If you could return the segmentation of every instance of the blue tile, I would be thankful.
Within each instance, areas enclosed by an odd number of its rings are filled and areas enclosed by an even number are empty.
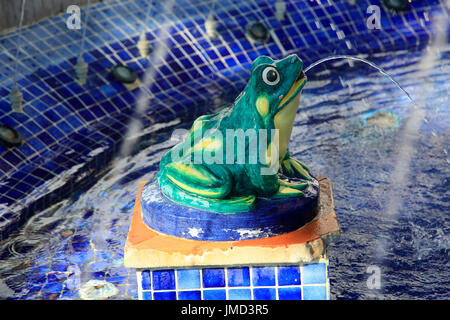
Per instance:
[[[204,290],[203,293],[203,300],[226,300],[226,290],[224,289],[211,289],[209,290]]]
[[[174,270],[158,270],[152,272],[153,288],[155,290],[166,290],[175,289],[175,277]]]
[[[152,292],[150,291],[143,291],[142,294],[142,299],[145,300],[152,300]]]
[[[62,290],[62,283],[61,283],[55,282],[57,283],[49,283],[45,285],[42,289],[43,292],[50,293],[60,293]]]
[[[276,300],[276,289],[274,288],[257,288],[253,289],[254,300]]]
[[[250,286],[250,274],[249,269],[248,267],[244,267],[242,268],[228,268],[227,270],[228,282],[228,286],[232,287],[241,286]]]
[[[164,292],[154,292],[154,300],[176,300],[176,292],[174,291],[168,291]]]
[[[201,300],[201,291],[178,291],[178,300]]]
[[[292,285],[299,285],[301,281],[300,279],[300,275],[299,266],[288,266],[284,267],[278,267],[278,284],[279,286]]]
[[[177,270],[177,288],[180,289],[193,289],[200,288],[200,270],[198,269],[181,269]]]
[[[325,283],[326,281],[326,264],[324,263],[315,263],[313,264],[309,264],[303,265],[302,272],[302,276],[303,284],[318,284]]]
[[[142,284],[142,289],[145,290],[151,290],[151,272],[148,270],[146,270],[141,272]]]
[[[274,286],[275,284],[275,272],[274,267],[253,267],[252,270],[252,276],[253,286]]]
[[[202,270],[203,276],[203,287],[207,288],[212,287],[224,287],[225,285],[225,274],[224,269],[220,268],[214,269],[216,268],[213,268],[209,269],[204,269]]]
[[[326,300],[327,298],[327,290],[325,285],[317,285],[311,286],[313,285],[309,286],[303,286],[303,300]]]
[[[301,287],[299,286],[297,287],[290,287],[278,288],[279,301],[280,300],[301,300]]]
[[[229,289],[228,294],[228,299],[231,300],[251,300],[251,290],[249,289]]]

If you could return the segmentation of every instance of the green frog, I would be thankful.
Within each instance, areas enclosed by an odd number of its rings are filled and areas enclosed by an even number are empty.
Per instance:
[[[204,115],[195,120],[187,137],[163,156],[157,178],[161,191],[169,198],[179,203],[215,212],[228,213],[250,211],[259,197],[279,199],[304,196],[303,190],[308,186],[308,182],[313,180],[308,167],[302,162],[290,156],[288,145],[296,113],[299,106],[300,93],[306,82],[306,76],[302,70],[304,62],[295,54],[280,60],[274,60],[266,56],[260,56],[252,64],[250,80],[244,90],[235,100],[231,106],[214,114]]]

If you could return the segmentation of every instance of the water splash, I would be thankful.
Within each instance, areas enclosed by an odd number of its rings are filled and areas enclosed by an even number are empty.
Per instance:
[[[155,66],[158,63],[151,63],[149,68],[145,72],[140,94],[137,100],[136,108],[134,117],[132,117],[128,125],[128,130],[124,137],[124,141],[120,149],[119,154],[114,161],[112,166],[114,170],[119,160],[128,156],[131,152],[135,142],[135,137],[139,137],[143,129],[143,124],[141,119],[146,117],[145,113],[149,105],[153,95],[149,88],[154,80],[157,71]],[[170,36],[169,31],[169,22],[164,22],[159,30],[159,42],[155,47],[151,57],[158,60],[164,60],[168,53],[168,47],[166,44]],[[163,4],[167,12],[171,12],[174,6],[174,0],[169,0]]]
[[[148,58],[151,52],[149,44],[150,43],[147,39],[147,35],[146,28],[147,30],[147,25],[153,5],[152,6],[152,1],[149,1],[146,15],[143,21],[142,20],[143,29],[140,36],[139,40],[137,44],[137,47],[142,58]]]
[[[80,85],[84,85],[86,82],[87,76],[88,66],[85,61],[83,55],[83,53],[85,49],[86,33],[89,19],[89,12],[90,0],[87,0],[87,5],[86,9],[85,20],[83,30],[80,47],[80,53],[76,64],[74,69],[75,69],[77,80],[80,84]]]
[[[14,112],[18,112],[19,113],[23,112],[23,108],[22,104],[23,96],[18,86],[16,81],[14,79],[14,83],[11,91],[9,95],[11,107]]]
[[[80,84],[80,85],[84,85],[86,82],[87,76],[88,66],[85,61],[83,56],[82,54],[77,58],[77,62],[74,69],[76,74],[77,80]]]
[[[13,71],[13,86],[9,96],[12,109],[15,112],[19,112],[19,113],[23,112],[22,104],[23,96],[17,84],[17,77],[19,52],[22,42],[22,28],[26,3],[26,0],[22,0],[22,3],[19,23],[18,32],[18,37],[15,57]]]
[[[419,136],[419,128],[422,122],[425,118],[425,111],[423,107],[426,105],[427,98],[429,94],[426,89],[426,86],[421,86],[417,95],[420,100],[410,111],[409,115],[404,123],[402,133],[399,139],[397,158],[391,177],[391,189],[395,192],[391,192],[386,204],[385,215],[392,217],[397,217],[402,208],[402,204],[401,197],[404,190],[410,186],[410,169],[413,157],[416,151],[415,144],[416,146]],[[428,79],[440,56],[440,50],[446,46],[447,40],[447,35],[446,28],[440,27],[447,25],[446,16],[442,14],[435,22],[438,31],[425,55],[419,64],[417,73],[413,76],[419,79]],[[450,5],[450,0],[447,0],[447,6]],[[409,223],[412,220],[408,219]],[[408,214],[407,210],[404,210]]]

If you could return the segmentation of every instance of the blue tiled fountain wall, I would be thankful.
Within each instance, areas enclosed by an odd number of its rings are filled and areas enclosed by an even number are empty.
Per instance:
[[[413,1],[412,10],[399,14],[386,10],[378,0],[362,0],[353,5],[348,1],[287,1],[287,14],[281,23],[274,16],[274,0],[218,1],[214,6],[214,16],[218,22],[219,37],[212,39],[207,36],[204,23],[214,3],[209,1],[178,0],[171,13],[164,9],[160,0],[153,1],[150,17],[145,19],[150,0],[114,0],[90,6],[83,55],[89,67],[86,85],[79,85],[76,80],[74,68],[80,47],[83,30],[69,30],[66,25],[68,15],[64,14],[24,28],[19,38],[19,31],[13,31],[0,36],[0,123],[15,127],[23,136],[25,141],[22,146],[11,149],[0,148],[0,239],[4,238],[35,213],[88,185],[106,168],[119,149],[131,117],[139,118],[145,128],[179,117],[190,119],[208,110],[224,94],[242,89],[248,77],[252,60],[263,54],[278,58],[293,53],[298,53],[306,65],[320,58],[334,54],[371,54],[384,51],[415,50],[425,46],[434,32],[431,26],[432,17],[445,11],[443,2],[436,0]],[[125,86],[112,80],[108,72],[115,64],[125,64],[135,70],[142,81],[148,67],[155,68],[154,80],[142,95],[148,98],[145,116],[134,114],[142,89],[128,90]],[[164,60],[154,56],[142,58],[136,45],[144,27],[151,47],[156,47],[162,24],[168,25],[167,56]],[[252,44],[245,37],[245,26],[252,21],[262,21],[269,29],[272,35],[266,45]],[[23,113],[12,112],[8,96],[12,86],[13,65],[17,53],[18,58],[17,71],[17,83],[23,94]],[[380,5],[382,29],[368,29],[366,25],[368,5]],[[82,9],[83,20],[86,10]]]

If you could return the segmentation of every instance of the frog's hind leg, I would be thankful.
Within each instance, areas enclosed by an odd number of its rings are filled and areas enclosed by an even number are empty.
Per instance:
[[[170,163],[158,174],[158,181],[162,191],[165,195],[177,202],[196,207],[218,212],[239,212],[248,211],[251,207],[255,199],[255,196],[233,197],[228,197],[231,189],[232,180],[230,172],[224,166],[213,166],[209,167],[198,164]]]
[[[169,182],[180,189],[197,196],[214,199],[220,199],[226,197],[230,191],[231,187],[231,178],[227,169],[217,166],[214,171],[203,165],[199,164],[189,164],[173,162],[164,167],[161,174],[166,176]]]
[[[290,157],[288,158],[283,160],[281,164],[282,172],[287,176],[291,177],[295,177],[297,176],[310,181],[312,180],[312,178],[309,173],[310,169],[302,162],[294,158]]]

